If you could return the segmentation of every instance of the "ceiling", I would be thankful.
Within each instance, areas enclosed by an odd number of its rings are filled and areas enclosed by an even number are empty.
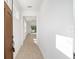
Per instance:
[[[29,10],[38,11],[40,9],[41,3],[42,5],[43,0],[17,0],[18,4],[19,3],[22,10]]]
[[[27,22],[32,25],[36,25],[37,20],[36,22],[36,16],[23,16],[23,19]]]
[[[36,16],[23,16],[23,18],[27,21],[29,21],[36,20]]]

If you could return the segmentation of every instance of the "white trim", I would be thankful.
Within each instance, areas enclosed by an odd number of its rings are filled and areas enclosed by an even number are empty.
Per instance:
[[[79,0],[75,0],[75,59],[79,59]]]

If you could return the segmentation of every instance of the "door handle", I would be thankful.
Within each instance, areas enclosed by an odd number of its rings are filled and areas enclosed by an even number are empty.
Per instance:
[[[14,39],[13,41],[14,36],[12,34],[12,51],[15,52],[14,43]]]
[[[73,59],[75,59],[75,51],[73,54]]]
[[[12,45],[12,51],[15,52],[15,49]]]
[[[11,52],[15,52],[15,48],[12,46],[10,50]]]
[[[12,36],[12,40],[14,38],[13,34]]]

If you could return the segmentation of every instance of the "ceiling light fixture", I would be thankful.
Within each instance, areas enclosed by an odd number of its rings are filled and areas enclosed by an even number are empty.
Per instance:
[[[32,8],[32,6],[27,6],[28,8]]]

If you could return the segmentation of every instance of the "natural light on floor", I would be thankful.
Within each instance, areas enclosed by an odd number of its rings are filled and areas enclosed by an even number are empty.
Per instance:
[[[33,39],[35,44],[37,44],[37,39]]]
[[[56,48],[63,53],[63,54],[67,56],[71,59],[73,59],[73,38],[65,36],[60,35],[56,35]]]

